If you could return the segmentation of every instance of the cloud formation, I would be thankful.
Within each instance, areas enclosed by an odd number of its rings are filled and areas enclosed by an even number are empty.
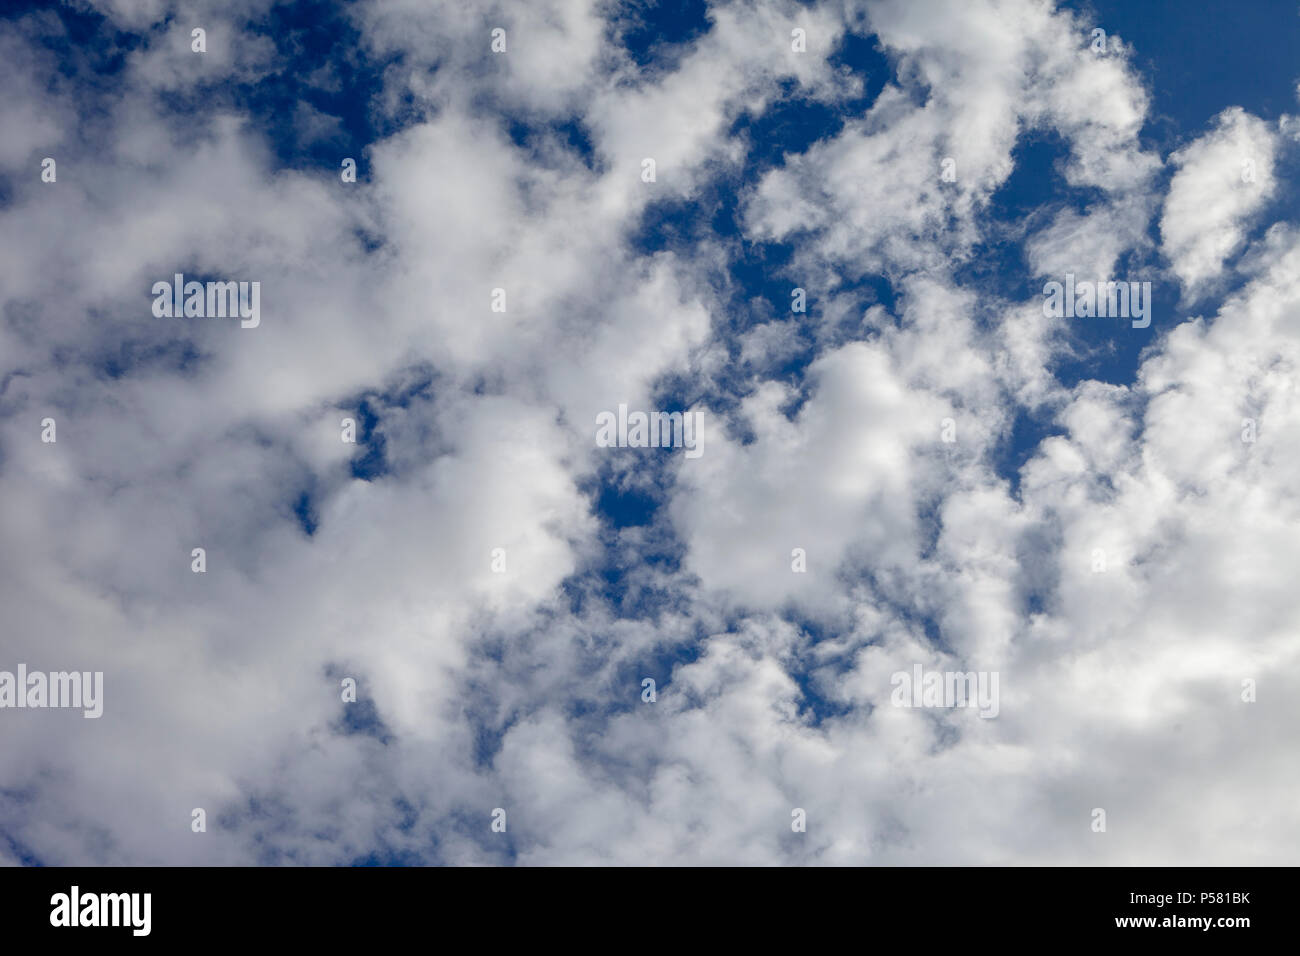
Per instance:
[[[1300,240],[1272,204],[1292,127],[1235,109],[1164,154],[1145,139],[1150,87],[1123,41],[1093,50],[1090,21],[1044,2],[716,2],[693,28],[636,51],[629,5],[362,2],[337,15],[332,46],[272,30],[269,3],[93,2],[97,53],[70,39],[68,17],[44,11],[0,21],[0,435],[0,669],[104,671],[104,717],[49,710],[0,710],[0,861],[57,864],[431,863],[610,864],[1295,864],[1300,606],[1288,574],[1298,563]],[[1126,321],[1045,318],[1041,281],[1066,274],[1154,279],[1163,311],[1141,340]],[[261,323],[152,316],[150,287],[175,275],[261,282]],[[701,414],[706,452],[597,446],[596,417],[621,405]],[[924,670],[999,673],[999,714],[893,706],[891,674]],[[1048,197],[1016,217],[1005,206],[1035,136],[1055,145]],[[1141,353],[1128,381],[1064,370],[1123,347]],[[980,265],[1009,243],[1023,261],[996,276]],[[765,152],[793,113],[814,117]],[[190,25],[207,30],[207,53],[191,52]]]

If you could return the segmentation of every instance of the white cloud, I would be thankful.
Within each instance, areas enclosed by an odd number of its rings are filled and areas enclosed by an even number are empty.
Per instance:
[[[1177,155],[1168,197],[1159,194],[1158,159],[1138,141],[1149,101],[1131,57],[1088,51],[1086,23],[1039,3],[721,4],[672,67],[640,74],[607,40],[606,7],[586,2],[496,6],[460,17],[417,3],[368,3],[351,14],[369,53],[400,54],[373,109],[405,125],[365,151],[361,183],[341,183],[337,168],[277,170],[266,130],[229,104],[179,120],[159,95],[278,69],[268,43],[228,35],[262,7],[118,2],[100,5],[123,30],[208,16],[226,51],[201,68],[172,68],[161,31],[92,102],[103,116],[82,129],[80,81],[40,85],[32,20],[2,34],[14,93],[0,111],[11,194],[0,214],[0,602],[7,609],[1,664],[106,671],[105,717],[8,709],[0,770],[0,830],[45,863],[338,863],[382,851],[456,862],[582,863],[1294,863],[1297,711],[1295,498],[1300,241],[1282,224],[1247,249],[1245,227],[1269,193],[1278,137],[1241,110]],[[1210,288],[1236,252],[1244,286],[1200,319],[1162,330],[1129,385],[1056,380],[1064,329],[1029,291],[1020,300],[962,272],[991,226],[987,209],[1026,130],[1055,132],[1066,145],[1065,182],[1101,190],[1085,208],[1053,208],[1018,227],[1031,273],[1106,272],[1135,250],[1163,199],[1162,248],[1187,288]],[[808,316],[759,305],[749,323],[720,287],[739,238],[645,253],[629,240],[655,198],[697,199],[712,177],[734,178],[746,146],[729,128],[798,85],[799,94],[837,105],[856,93],[826,60],[861,13],[898,71],[869,112],[740,189],[744,239],[795,243],[787,279],[811,291]],[[595,448],[594,416],[623,402],[644,408],[670,385],[706,417],[702,459]],[[262,282],[262,326],[151,317],[149,285],[178,271]],[[891,674],[913,667],[1000,673],[1000,715],[891,707]],[[613,529],[593,515],[595,480],[650,493],[660,505],[651,525]],[[591,167],[556,138],[517,147],[502,115],[542,125],[581,120],[593,145]],[[1061,434],[1030,444],[1014,485],[1006,464],[1018,417],[1047,417]],[[1258,159],[1253,193],[1222,177],[1244,148]],[[897,298],[889,309],[848,285],[883,273]],[[375,425],[353,448],[339,434],[364,400]],[[371,705],[383,729],[344,735],[339,722]],[[35,160],[58,144],[59,182],[42,184]],[[382,443],[383,472],[367,482],[351,470]],[[511,51],[495,62],[487,30],[500,19]],[[798,378],[775,371],[806,347],[815,355]],[[508,809],[509,844],[487,828],[496,806]],[[358,677],[363,704],[340,702],[341,677]],[[788,50],[791,26],[809,30],[808,54]],[[190,809],[208,809],[209,834],[190,833]],[[657,184],[639,181],[642,156],[660,160]],[[1110,832],[1089,831],[1094,806],[1108,808]],[[39,441],[44,416],[58,419],[58,443]],[[191,548],[207,548],[207,573],[190,572]],[[301,124],[326,132],[330,118],[299,111]],[[808,811],[808,833],[790,831],[793,808]],[[657,702],[640,701],[645,676],[659,682]],[[1258,702],[1241,701],[1242,679],[1258,681]],[[507,289],[508,312],[489,309],[496,287]],[[794,547],[806,550],[808,573],[791,571]],[[942,157],[956,159],[956,182],[940,179]],[[312,535],[293,511],[306,494]]]
[[[1276,136],[1267,123],[1234,107],[1218,115],[1214,128],[1188,146],[1172,154],[1169,161],[1177,168],[1166,197],[1160,226],[1163,248],[1184,288],[1184,298],[1192,300],[1205,291],[1208,284],[1220,276],[1227,260],[1242,248],[1250,218],[1274,193],[1274,157],[1277,146]]]

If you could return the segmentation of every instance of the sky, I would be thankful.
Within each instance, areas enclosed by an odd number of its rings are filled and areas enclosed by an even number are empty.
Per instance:
[[[18,865],[1293,865],[1300,863],[1300,588],[1300,389],[1300,59],[1300,7],[1293,3],[868,0],[516,0],[512,1],[16,0],[0,13],[0,763],[0,863]],[[6,704],[4,680],[19,670],[102,674],[102,710]],[[257,283],[257,314],[169,314],[175,275],[201,283]],[[674,447],[602,440],[600,423],[621,412],[680,414],[700,430]],[[1121,282],[1147,314],[1052,314],[1049,287]],[[982,706],[899,691],[916,675],[978,674]]]

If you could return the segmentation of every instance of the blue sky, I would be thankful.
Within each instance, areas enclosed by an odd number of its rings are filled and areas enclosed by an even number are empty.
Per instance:
[[[0,109],[0,217],[6,219],[0,335],[0,597],[8,608],[0,667],[105,672],[105,717],[0,710],[0,859],[21,863],[584,864],[1293,863],[1296,688],[1294,545],[1300,242],[1295,235],[1300,13],[1293,4],[775,1],[502,3],[95,0],[9,4],[0,23],[7,101]],[[152,314],[150,288],[180,271],[192,280],[260,282],[262,323]],[[1066,276],[1151,284],[1151,323],[1046,316],[1043,284]],[[1000,675],[998,715],[898,706],[890,679],[913,670]],[[595,421],[619,407],[701,417],[703,449],[600,446]]]

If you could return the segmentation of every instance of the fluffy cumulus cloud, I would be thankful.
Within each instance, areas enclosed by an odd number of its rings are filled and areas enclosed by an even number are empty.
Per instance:
[[[414,863],[629,864],[1297,863],[1300,684],[1297,470],[1300,466],[1300,235],[1278,204],[1280,171],[1296,152],[1295,121],[1232,109],[1163,146],[1148,137],[1152,80],[1120,35],[1097,47],[1091,20],[1047,2],[715,2],[697,19],[656,20],[647,5],[568,0],[477,5],[376,0],[292,16],[262,0],[102,0],[0,20],[0,670],[103,672],[103,716],[46,707],[0,708],[0,862],[62,864]],[[1064,277],[1150,281],[1156,322],[1050,315],[1041,287]],[[259,319],[156,315],[152,288],[175,276],[260,284]],[[624,408],[698,420],[694,451],[597,442],[597,416]],[[927,706],[916,673],[975,673],[980,706]]]
[[[1242,249],[1249,219],[1275,193],[1274,162],[1277,134],[1267,123],[1234,107],[1218,116],[1215,128],[1169,158],[1177,171],[1170,184],[1160,222],[1161,237],[1173,271],[1192,294],[1221,276],[1227,259]]]

